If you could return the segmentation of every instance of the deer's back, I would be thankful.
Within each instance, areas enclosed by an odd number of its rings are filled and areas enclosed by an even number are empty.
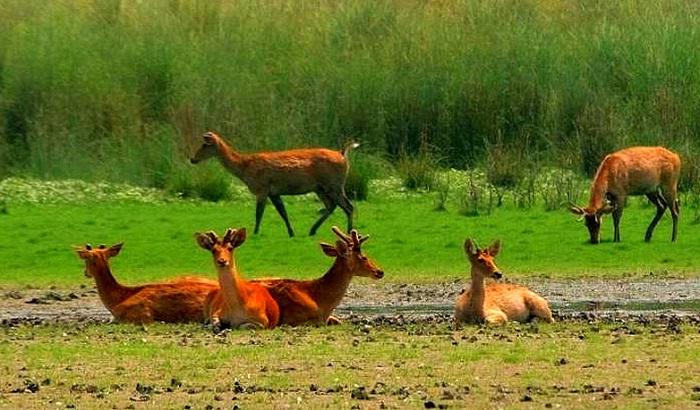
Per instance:
[[[344,156],[337,151],[326,149],[300,149],[295,150],[253,154],[247,155],[245,159],[245,181],[254,193],[267,190],[270,195],[293,195],[316,191],[319,187],[332,188],[336,189],[343,186],[348,169],[348,165]]]
[[[492,310],[500,310],[507,316],[509,321],[528,322],[533,316],[530,300],[536,298],[542,299],[541,297],[527,288],[522,286],[511,284],[495,283],[486,286],[483,305],[483,310],[485,315]],[[455,312],[455,317],[459,320],[469,323],[475,323],[484,321],[484,317],[476,317],[476,313],[471,311],[469,305],[469,301],[471,297],[471,292],[467,289],[458,299]]]
[[[331,312],[322,311],[314,297],[311,289],[313,285],[312,281],[308,281],[289,279],[262,279],[258,282],[267,288],[271,296],[278,304],[280,311],[280,324],[297,325],[309,323],[313,323],[324,324]]]
[[[204,311],[205,301],[208,294],[219,288],[218,282],[206,279],[185,278],[174,281],[141,286],[140,290],[113,308],[113,313],[118,320],[134,323],[149,323],[155,321],[175,323],[201,321],[205,320]]]
[[[663,147],[631,147],[606,156],[598,170],[596,179],[603,178],[607,179],[608,191],[615,194],[642,195],[652,192],[663,186],[672,186],[674,190],[680,175],[681,160],[678,155]]]

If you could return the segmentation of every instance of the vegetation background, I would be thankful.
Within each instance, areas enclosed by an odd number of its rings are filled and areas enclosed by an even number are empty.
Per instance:
[[[547,165],[591,175],[604,154],[631,144],[667,145],[681,154],[684,160],[683,190],[693,189],[700,146],[700,3],[692,0],[638,1],[478,0],[474,1],[360,0],[201,1],[183,0],[7,0],[0,2],[0,160],[0,177],[17,176],[122,181],[207,197],[205,185],[222,179],[220,168],[205,168],[196,175],[186,162],[205,130],[216,130],[241,150],[268,150],[317,145],[337,148],[350,137],[363,141],[362,155],[401,162],[415,160],[457,168],[485,167],[497,184],[516,185],[526,170]]]

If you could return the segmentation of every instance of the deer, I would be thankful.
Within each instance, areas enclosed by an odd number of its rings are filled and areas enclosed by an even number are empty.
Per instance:
[[[124,243],[119,243],[110,247],[104,245],[94,248],[87,243],[84,248],[75,248],[78,257],[85,261],[85,276],[94,278],[99,296],[103,304],[110,312],[115,320],[119,322],[145,325],[155,322],[179,323],[184,322],[204,322],[205,318],[203,312],[205,301],[209,294],[220,287],[217,282],[206,278],[188,277],[182,277],[170,281],[136,286],[125,286],[120,284],[112,274],[109,261],[120,253]]]
[[[341,320],[332,313],[342,300],[353,277],[369,277],[375,279],[381,279],[384,275],[383,270],[377,266],[375,262],[362,253],[361,244],[369,239],[369,235],[361,236],[353,228],[348,236],[336,226],[332,226],[332,230],[339,238],[334,245],[326,243],[320,243],[323,254],[336,259],[324,276],[311,280],[277,279],[263,279],[258,282],[268,288],[270,293],[279,305],[280,311],[280,323],[293,326],[308,324],[340,324]]]
[[[500,283],[484,284],[485,278],[502,279],[502,273],[495,263],[495,258],[499,253],[501,246],[500,241],[495,241],[486,249],[480,249],[473,240],[468,238],[465,242],[464,249],[471,266],[471,283],[470,288],[459,296],[456,302],[454,318],[457,323],[478,324],[482,323],[495,324],[502,324],[509,321],[526,322],[536,318],[552,323],[554,322],[548,303],[544,298],[527,288],[519,285]]]
[[[589,232],[591,244],[598,244],[600,240],[600,231],[603,215],[612,213],[614,228],[614,242],[620,242],[620,222],[627,197],[645,195],[651,203],[656,206],[657,211],[646,231],[645,242],[650,242],[656,226],[668,207],[672,218],[672,243],[677,239],[677,227],[680,209],[677,193],[677,187],[681,169],[681,159],[677,154],[663,147],[643,147],[639,146],[623,149],[606,156],[599,166],[592,183],[589,202],[585,208],[572,204],[570,208],[571,212],[582,217]]]
[[[210,130],[203,135],[204,142],[190,160],[193,165],[216,156],[225,168],[242,181],[256,198],[256,219],[254,233],[258,234],[268,197],[285,223],[289,237],[294,237],[294,230],[291,226],[281,195],[298,195],[314,192],[324,204],[323,213],[310,229],[309,235],[314,236],[321,225],[333,212],[338,205],[346,213],[349,232],[352,228],[354,207],[346,195],[344,188],[349,168],[348,154],[351,149],[360,146],[355,142],[347,143],[341,152],[323,148],[298,149],[283,151],[246,153],[238,152],[222,138]]]
[[[217,272],[220,287],[209,294],[206,299],[204,306],[204,312],[215,332],[225,327],[236,327],[252,329],[270,329],[276,327],[279,322],[280,312],[277,303],[271,296],[267,288],[261,284],[244,280],[238,273],[234,256],[234,251],[246,241],[246,228],[239,229],[229,228],[221,239],[212,231],[204,233],[196,233],[195,238],[200,247],[211,252]]]

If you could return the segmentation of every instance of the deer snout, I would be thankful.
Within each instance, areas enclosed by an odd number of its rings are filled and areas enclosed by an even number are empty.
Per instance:
[[[224,267],[228,266],[228,262],[227,260],[223,258],[218,258],[216,262],[219,267]]]
[[[503,275],[502,274],[500,271],[497,271],[493,272],[493,278],[496,279],[501,279]]]
[[[197,164],[198,161],[194,158],[190,158],[190,163],[193,164]]]
[[[384,271],[382,270],[376,270],[374,274],[374,278],[379,279],[383,278],[384,274]]]

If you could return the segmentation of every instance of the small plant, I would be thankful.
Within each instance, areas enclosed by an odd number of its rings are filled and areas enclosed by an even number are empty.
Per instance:
[[[202,167],[203,171],[194,170],[191,166],[189,169],[183,166],[173,170],[171,178],[167,182],[166,189],[171,193],[184,198],[198,198],[213,202],[231,199],[232,195],[230,188],[231,183],[231,179],[228,175],[213,167]]]
[[[446,204],[449,198],[451,185],[451,179],[449,173],[445,173],[440,177],[435,189],[436,193],[436,200],[435,211],[446,211],[447,209]]]
[[[466,191],[460,199],[460,213],[465,216],[480,216],[480,208],[482,208],[486,189],[476,181],[474,172],[470,171],[467,176],[467,184]],[[489,192],[489,200],[486,209],[486,213],[490,215],[493,202],[493,195]]]
[[[424,138],[417,154],[412,156],[404,152],[400,155],[398,166],[405,187],[412,190],[422,190],[429,191],[433,189],[437,181],[437,170],[439,166],[439,158]]]

